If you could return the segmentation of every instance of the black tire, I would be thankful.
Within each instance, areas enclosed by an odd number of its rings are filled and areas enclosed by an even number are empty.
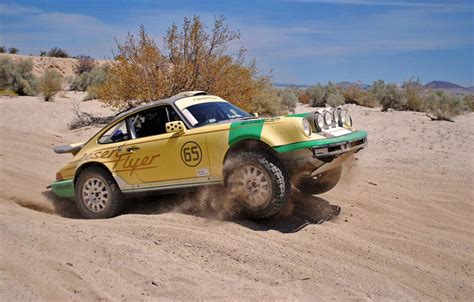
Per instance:
[[[114,217],[121,213],[125,204],[125,200],[122,193],[109,171],[100,167],[95,166],[84,169],[77,177],[75,183],[76,206],[83,217],[89,219],[101,219]],[[102,188],[94,193],[92,190],[92,185]],[[93,203],[90,198],[96,198],[102,200]],[[103,202],[104,194],[106,194],[107,202]],[[102,182],[102,186],[96,185]],[[99,194],[99,196],[94,195]]]
[[[225,164],[224,174],[225,184],[229,193],[234,201],[238,202],[242,209],[243,214],[250,218],[257,219],[263,219],[271,217],[278,213],[288,202],[291,191],[291,182],[288,173],[282,164],[275,158],[269,155],[255,152],[243,152],[228,159]],[[262,177],[265,178],[264,183],[270,192],[266,194],[267,198],[264,204],[255,205],[250,203],[250,199],[255,195],[260,195],[260,193],[255,194],[248,191],[243,192],[243,194],[232,192],[235,187],[243,187],[247,186],[237,179],[237,181],[232,179],[240,177],[245,169],[256,169],[261,172]]]
[[[294,184],[297,189],[301,192],[312,195],[325,193],[330,190],[336,186],[341,177],[342,171],[342,167],[338,167],[322,173],[313,177],[299,177],[295,180]]]

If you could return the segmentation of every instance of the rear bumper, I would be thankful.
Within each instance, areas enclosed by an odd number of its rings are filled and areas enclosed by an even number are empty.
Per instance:
[[[73,198],[75,197],[74,184],[73,179],[69,179],[71,180],[65,180],[53,182],[51,185],[51,188],[54,194],[59,197],[64,198]]]

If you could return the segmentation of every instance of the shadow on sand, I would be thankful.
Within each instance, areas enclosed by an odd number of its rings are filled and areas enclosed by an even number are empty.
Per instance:
[[[337,205],[333,205],[321,197],[303,194],[296,190],[293,190],[289,203],[281,212],[272,218],[261,220],[248,220],[236,211],[230,209],[215,205],[216,201],[210,200],[203,200],[203,195],[196,192],[181,194],[156,196],[150,197],[132,198],[128,199],[127,206],[123,214],[157,215],[167,213],[179,213],[201,217],[208,219],[231,221],[255,231],[263,231],[274,230],[284,233],[292,233],[297,232],[307,226],[313,224],[320,224],[336,217],[340,212],[341,208]],[[77,219],[81,217],[75,205],[74,201],[56,197],[51,191],[46,191],[41,193],[52,202],[56,213],[64,217]],[[215,199],[214,195],[211,199]]]

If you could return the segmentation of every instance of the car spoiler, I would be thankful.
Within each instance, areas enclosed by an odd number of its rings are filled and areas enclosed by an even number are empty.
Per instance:
[[[65,145],[54,147],[54,152],[58,154],[71,153],[74,155],[78,153],[82,148],[85,144],[85,142],[81,142],[83,143],[77,143],[73,144]]]

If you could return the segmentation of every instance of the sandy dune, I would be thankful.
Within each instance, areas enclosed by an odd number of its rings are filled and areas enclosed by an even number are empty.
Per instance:
[[[369,130],[369,148],[358,154],[346,171],[342,182],[332,191],[317,197],[305,197],[295,192],[293,198],[294,208],[289,207],[283,217],[258,223],[244,220],[224,221],[216,219],[191,203],[198,195],[162,197],[133,203],[124,215],[108,220],[81,220],[70,202],[55,199],[45,188],[54,178],[56,171],[70,156],[55,155],[51,149],[55,145],[88,139],[98,128],[68,130],[67,124],[72,120],[72,100],[82,95],[69,93],[49,104],[31,96],[0,100],[0,300],[84,300],[227,299],[262,300],[288,299],[305,300],[353,299],[362,300],[471,300],[474,295],[474,213],[473,164],[474,114],[460,116],[455,123],[432,122],[422,114],[409,112],[382,113],[375,109],[351,107],[357,127]],[[83,102],[83,111],[108,113],[98,102]],[[341,207],[341,215],[321,224],[316,223],[332,215],[336,205]]]

